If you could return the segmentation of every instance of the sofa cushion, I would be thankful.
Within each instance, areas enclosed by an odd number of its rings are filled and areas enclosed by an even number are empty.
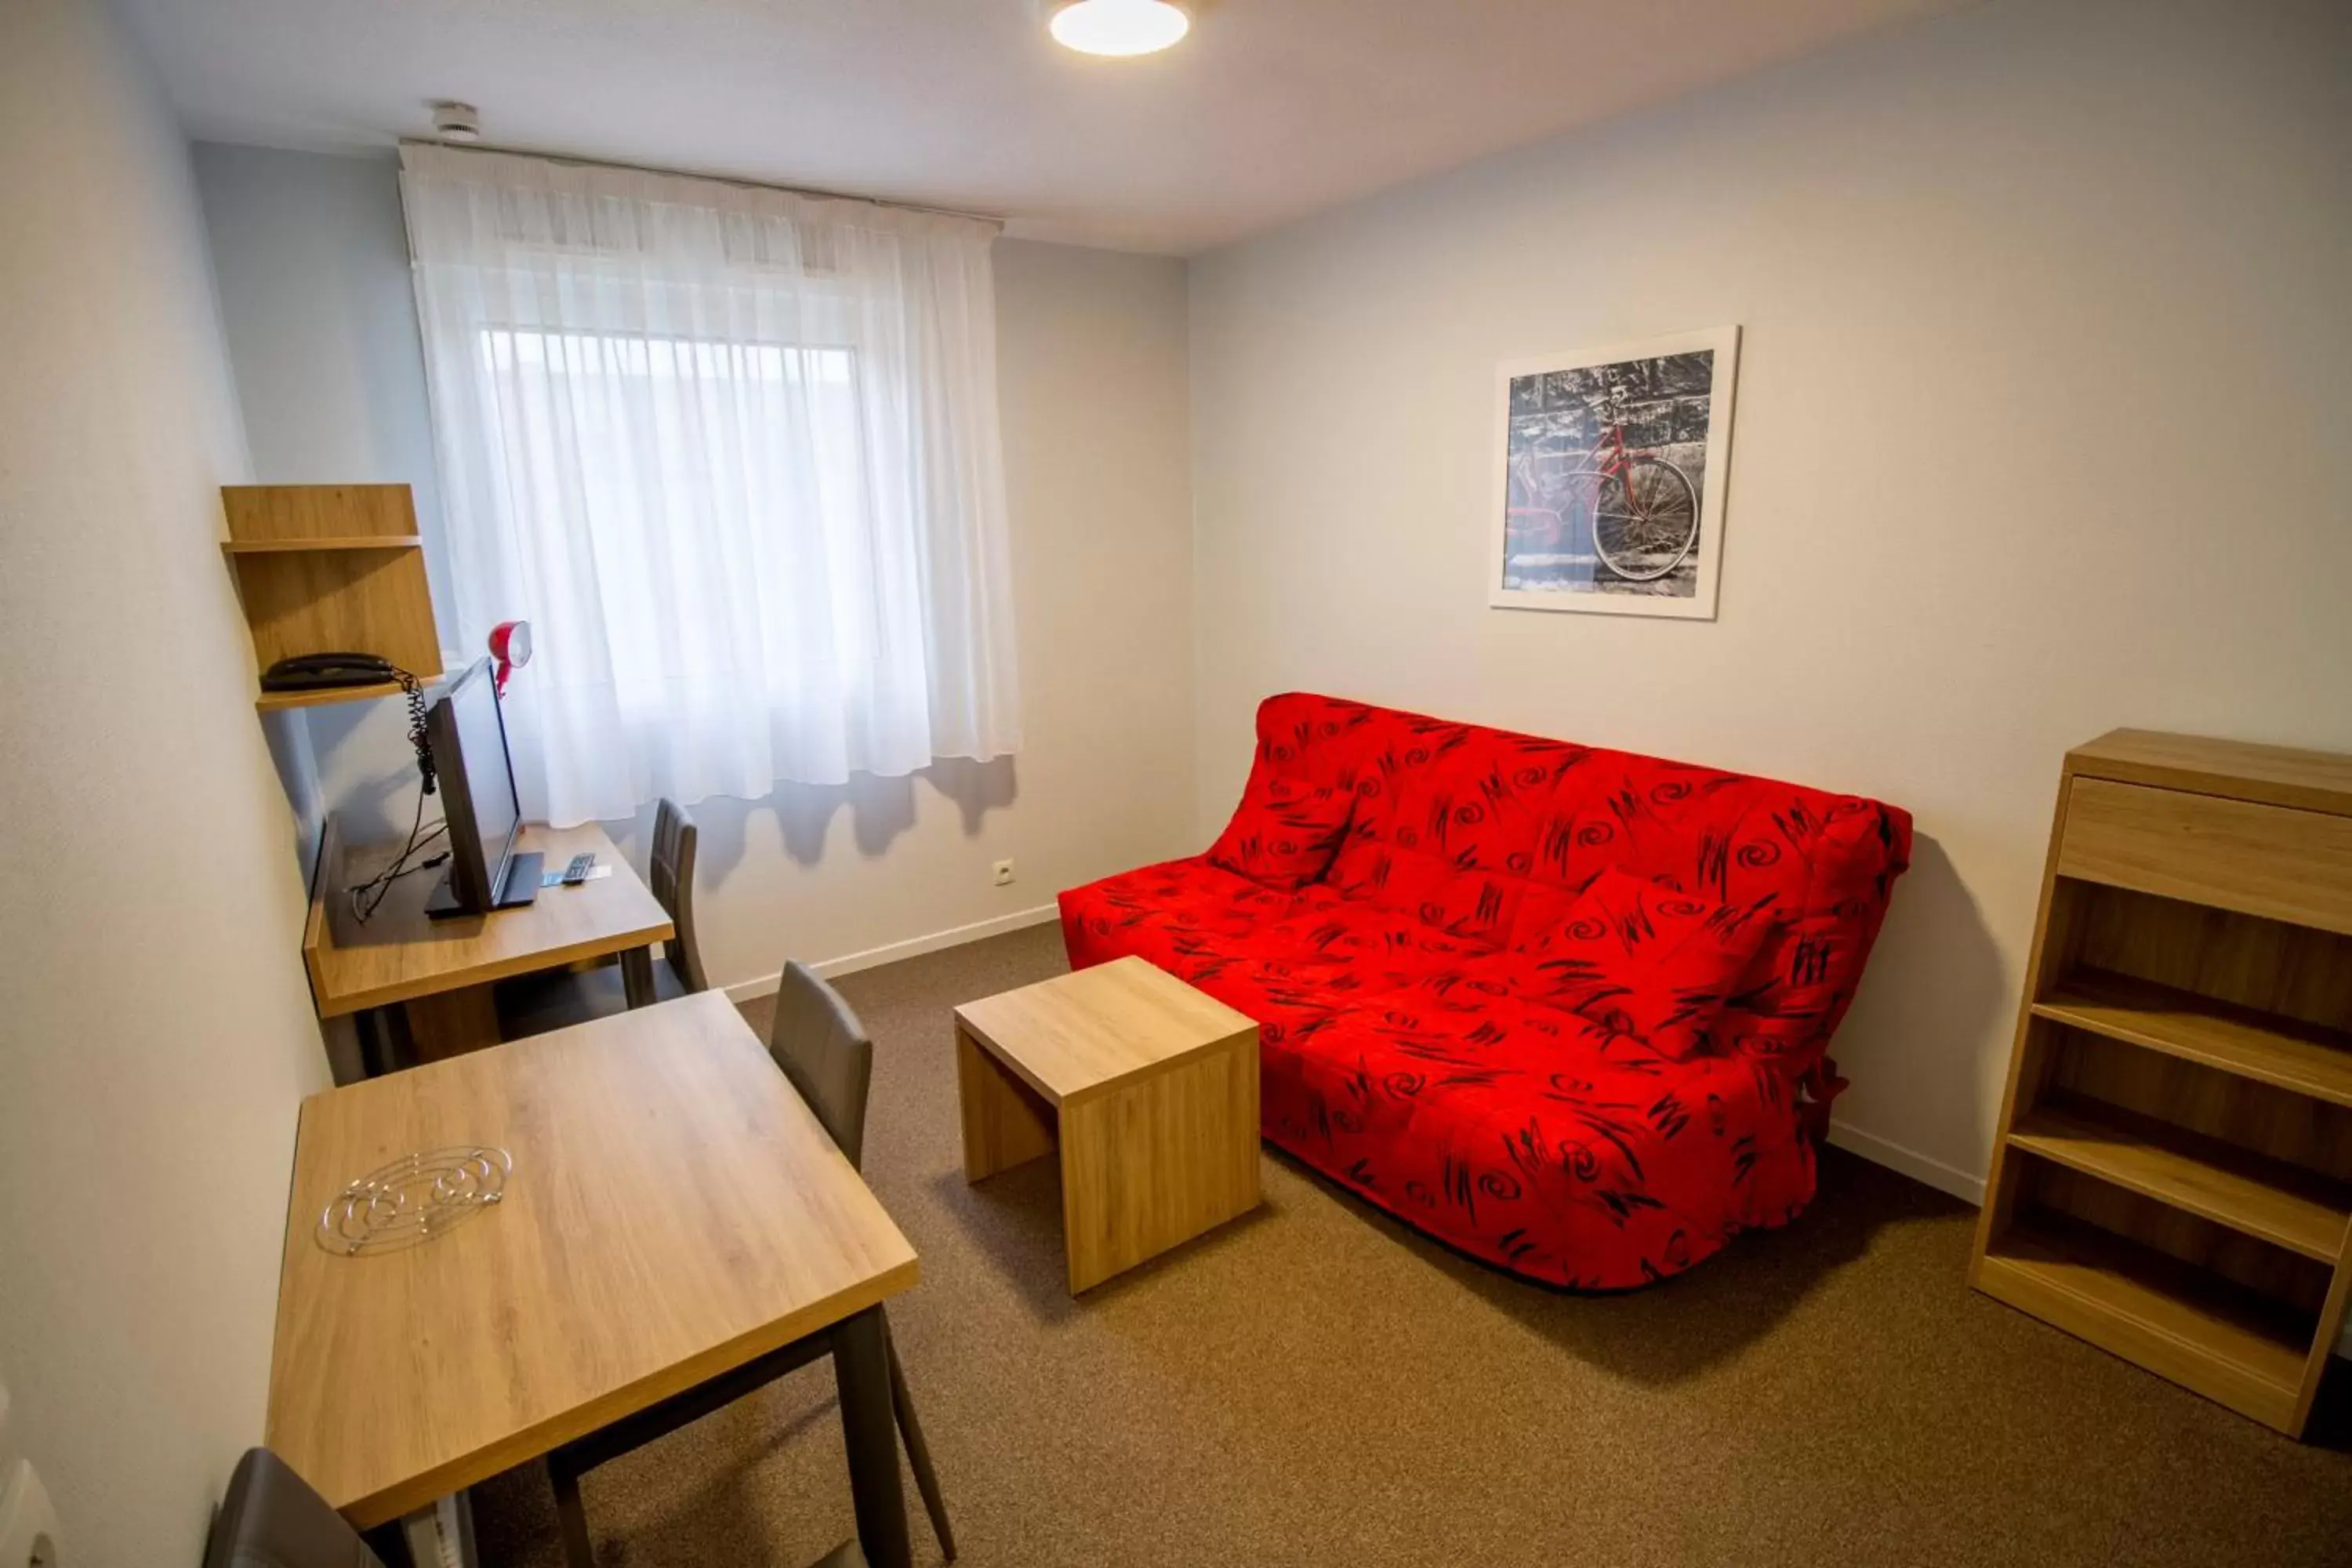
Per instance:
[[[1495,954],[1495,950],[1437,931],[1412,918],[1311,884],[1292,894],[1274,889],[1199,858],[1150,865],[1061,893],[1060,910],[1071,962],[1080,967],[1132,952],[1195,984],[1216,966],[1249,960],[1290,966],[1299,976],[1362,994],[1400,987],[1443,970]]]
[[[1539,803],[1548,798],[1560,758],[1535,755],[1496,731],[1431,721],[1405,722],[1400,715],[1395,738],[1369,759],[1356,776],[1357,812],[1324,880],[1349,897],[1404,913],[1456,937],[1500,946],[1512,929],[1527,886]],[[1556,743],[1528,742],[1559,752]]]
[[[1233,818],[1205,855],[1210,863],[1279,891],[1293,891],[1322,876],[1340,843],[1354,804],[1353,794],[1330,786],[1268,776],[1253,780]]]
[[[1251,950],[1266,927],[1291,915],[1297,902],[1295,895],[1272,889],[1196,858],[1150,865],[1061,893],[1058,900],[1070,963],[1080,968],[1129,953],[1141,956],[1173,973],[1189,959],[1227,955]]]
[[[1327,1025],[1336,1013],[1358,999],[1368,983],[1352,966],[1342,963],[1318,963],[1259,958],[1243,954],[1204,952],[1178,958],[1163,967],[1171,974],[1250,1017],[1260,1026],[1261,1048],[1273,1048],[1294,1037],[1302,1041]]]
[[[1271,1141],[1354,1192],[1449,1245],[1538,1279],[1574,1288],[1621,1290],[1687,1269],[1746,1228],[1783,1225],[1812,1194],[1812,1151],[1796,1129],[1775,1074],[1736,1058],[1675,1063],[1570,1011],[1513,997],[1449,1006],[1414,990],[1349,1008],[1262,1050],[1264,1132]]]
[[[1759,906],[1742,910],[1668,889],[1612,868],[1598,874],[1561,925],[1524,947],[1537,995],[1553,1000],[1617,1034],[1633,1036],[1671,1060],[1685,1060],[1707,1047],[1707,1034],[1771,928]]]

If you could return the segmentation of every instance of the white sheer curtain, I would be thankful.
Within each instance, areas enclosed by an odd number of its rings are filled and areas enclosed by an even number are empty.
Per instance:
[[[778,781],[837,784],[855,771],[901,775],[940,757],[990,758],[1017,751],[1020,739],[997,404],[990,223],[688,178],[437,147],[404,147],[402,176],[446,516],[434,576],[445,641],[475,650],[499,620],[531,622],[535,661],[510,689],[508,716],[526,810],[561,825],[625,816],[656,797],[765,796]]]

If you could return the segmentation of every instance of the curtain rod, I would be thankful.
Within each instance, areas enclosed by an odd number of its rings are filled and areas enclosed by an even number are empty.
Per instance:
[[[741,189],[772,192],[817,199],[850,201],[908,212],[993,224],[1003,228],[1008,221],[1001,216],[899,201],[817,187],[788,185],[680,169],[666,168],[487,143],[460,143],[423,137],[398,137],[400,147],[417,146],[534,158],[559,164],[706,181]]]

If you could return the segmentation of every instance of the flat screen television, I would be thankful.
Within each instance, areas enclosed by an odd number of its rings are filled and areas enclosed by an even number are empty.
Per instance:
[[[442,689],[426,712],[427,739],[443,802],[450,858],[446,876],[427,900],[426,912],[437,918],[473,914],[531,902],[539,892],[542,857],[536,853],[516,854],[513,847],[520,825],[520,813],[491,660],[487,658],[472,665]]]

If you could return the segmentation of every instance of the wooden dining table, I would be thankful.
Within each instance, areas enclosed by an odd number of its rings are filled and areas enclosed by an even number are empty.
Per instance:
[[[469,1487],[809,1335],[830,1330],[861,1546],[877,1568],[909,1562],[879,1306],[918,1279],[915,1251],[723,994],[707,992],[320,1093],[301,1105],[279,1289],[267,1424],[267,1444],[362,1530],[429,1511]],[[473,1151],[450,1184],[447,1210],[415,1237],[414,1214],[354,1212],[341,1198],[351,1184],[407,1156]],[[428,1187],[411,1189],[417,1213],[436,1205]]]

